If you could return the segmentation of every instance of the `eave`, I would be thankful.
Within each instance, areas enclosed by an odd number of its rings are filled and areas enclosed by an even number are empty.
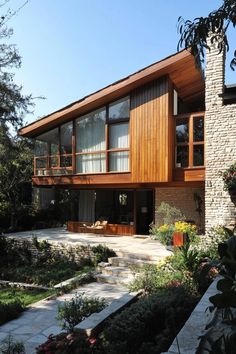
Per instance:
[[[162,76],[168,75],[178,90],[179,95],[184,102],[192,104],[191,103],[193,99],[204,97],[204,80],[202,72],[196,65],[194,58],[190,52],[186,50],[177,53],[151,65],[131,75],[112,84],[73,103],[20,129],[19,133],[21,136],[34,137],[50,129],[104,105],[120,97],[130,93],[134,89],[156,79],[160,78]]]

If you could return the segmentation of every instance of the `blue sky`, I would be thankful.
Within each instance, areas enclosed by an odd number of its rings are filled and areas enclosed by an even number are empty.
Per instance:
[[[32,93],[34,97],[45,96],[46,100],[37,100],[33,115],[28,115],[24,121],[29,122],[48,114],[80,98],[171,54],[176,52],[178,39],[177,28],[177,20],[179,16],[189,19],[206,15],[213,9],[217,8],[222,2],[218,0],[211,1],[201,0],[195,1],[181,0],[42,0],[30,0],[28,4],[15,16],[8,22],[8,26],[13,28],[14,34],[10,41],[16,44],[22,57],[22,68],[16,71],[15,81],[23,86],[23,93]],[[23,4],[26,0],[10,0],[0,10],[4,13],[9,7],[14,10]],[[236,73],[227,69],[226,83],[236,82]]]

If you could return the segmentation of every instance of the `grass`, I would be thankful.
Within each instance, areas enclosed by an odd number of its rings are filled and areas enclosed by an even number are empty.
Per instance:
[[[7,287],[5,287],[0,289],[0,302],[6,304],[8,304],[15,301],[16,300],[20,300],[24,306],[27,306],[33,303],[41,300],[55,293],[55,291],[53,290],[48,290],[46,291],[38,289],[30,290],[32,289],[22,289]]]
[[[10,267],[3,267],[0,269],[1,277],[4,280],[23,282],[32,284],[36,284],[50,287],[68,279],[76,276],[93,270],[94,268],[91,266],[80,266],[72,262],[67,262],[61,261],[59,262],[55,262],[51,264],[45,264],[41,266],[39,264],[35,265],[26,266]]]

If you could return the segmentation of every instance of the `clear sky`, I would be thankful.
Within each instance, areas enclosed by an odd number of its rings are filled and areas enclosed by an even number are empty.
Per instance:
[[[177,33],[177,20],[179,16],[189,19],[206,15],[221,4],[220,0],[107,0],[30,0],[28,4],[15,16],[8,22],[8,26],[13,28],[14,34],[10,41],[16,44],[22,57],[22,68],[16,71],[15,81],[23,86],[23,92],[27,94],[32,93],[34,97],[45,96],[46,100],[37,100],[33,115],[26,116],[26,122],[30,122],[38,118],[48,114],[76,100],[163,58],[176,52],[179,35]],[[7,4],[0,9],[2,13],[9,8],[17,10],[26,0],[7,0]],[[236,82],[236,73],[227,69],[226,83]]]

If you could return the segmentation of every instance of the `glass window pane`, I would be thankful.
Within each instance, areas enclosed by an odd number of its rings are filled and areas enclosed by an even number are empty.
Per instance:
[[[204,145],[194,145],[193,150],[194,157],[193,158],[194,162],[193,160],[193,165],[196,166],[204,166]]]
[[[76,165],[77,173],[88,173],[105,172],[106,165],[105,162],[105,155],[106,154],[103,153],[99,154],[93,154],[77,155],[76,160]]]
[[[130,114],[130,106],[129,97],[125,97],[109,105],[109,119],[114,120],[112,119],[116,119],[129,118]]]
[[[129,146],[129,124],[127,123],[123,123],[125,124],[113,124],[109,126],[109,147],[110,149],[115,148],[128,148]]]
[[[58,157],[56,156],[51,156],[49,162],[50,163],[50,167],[57,167],[58,165]]]
[[[106,145],[105,140],[105,127],[106,109],[102,107],[102,109],[94,111],[89,114],[79,118],[76,122],[76,152],[89,152],[105,150]]]
[[[177,119],[176,122],[176,139],[177,143],[188,142],[189,140],[189,123],[188,119]]]
[[[195,142],[200,141],[204,141],[204,121],[203,117],[194,117],[193,128],[194,132],[193,133],[193,138]]]
[[[70,156],[66,155],[68,156],[61,156],[61,162],[60,160],[61,164],[61,167],[68,167],[72,166],[72,158],[71,154]]]
[[[61,126],[60,131],[61,137],[60,135],[61,145],[61,154],[71,154],[72,152],[72,139],[73,125],[72,121]]]
[[[59,135],[59,131],[58,128],[56,128],[54,129],[49,131],[45,133],[44,133],[37,137],[37,140],[45,143],[49,143],[50,145],[50,155],[54,155],[58,154]]]
[[[109,153],[109,171],[129,171],[129,153],[128,151],[124,151],[122,152],[113,152]]]
[[[188,167],[189,163],[189,150],[188,146],[177,146],[176,164],[176,167]]]
[[[35,141],[34,154],[36,156],[47,156],[48,152],[48,146],[47,142],[37,140]]]
[[[47,158],[37,158],[36,161],[36,168],[38,169],[42,168],[46,168],[47,166]]]

